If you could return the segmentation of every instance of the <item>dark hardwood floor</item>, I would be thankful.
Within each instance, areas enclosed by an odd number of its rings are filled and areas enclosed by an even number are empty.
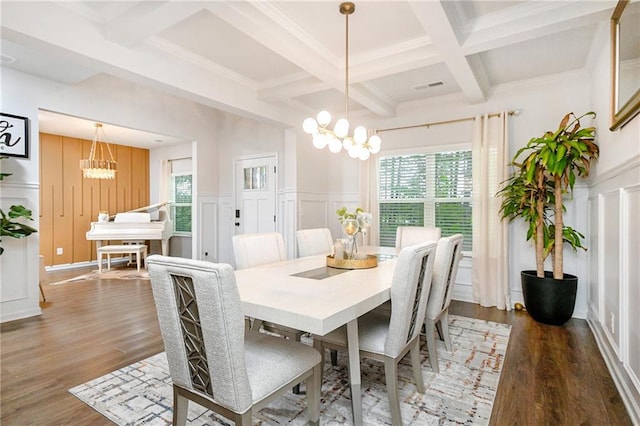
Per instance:
[[[157,353],[163,351],[149,281],[102,280],[54,286],[44,285],[47,301],[41,304],[44,312],[41,316],[2,324],[0,339],[1,368],[0,423],[5,426],[18,425],[107,425],[112,423],[67,392],[72,387]],[[524,312],[506,312],[455,301],[450,313],[512,324],[511,336],[491,420],[491,425],[630,425],[631,421],[605,365],[586,321],[572,319],[563,327],[546,326],[535,322]],[[79,275],[87,270],[75,270],[49,273],[49,281],[53,282]]]

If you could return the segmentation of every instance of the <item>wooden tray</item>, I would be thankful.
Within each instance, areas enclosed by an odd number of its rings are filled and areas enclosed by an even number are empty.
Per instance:
[[[331,255],[327,256],[326,261],[326,265],[329,267],[341,269],[364,269],[373,268],[377,266],[377,256],[368,254],[366,259],[336,259]]]

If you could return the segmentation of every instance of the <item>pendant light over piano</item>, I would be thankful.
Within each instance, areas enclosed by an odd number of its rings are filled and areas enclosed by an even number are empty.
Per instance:
[[[88,159],[84,159],[80,160],[80,168],[82,169],[84,178],[103,179],[114,179],[117,168],[117,163],[114,159],[109,145],[104,136],[104,131],[102,123],[96,123],[93,141]],[[104,156],[108,152],[108,159]]]

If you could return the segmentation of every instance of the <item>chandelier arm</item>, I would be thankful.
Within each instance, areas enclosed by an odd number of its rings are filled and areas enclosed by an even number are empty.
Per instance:
[[[115,162],[114,158],[112,154],[112,152],[110,148],[110,145],[109,144],[105,142],[106,144],[110,159],[110,161]]]

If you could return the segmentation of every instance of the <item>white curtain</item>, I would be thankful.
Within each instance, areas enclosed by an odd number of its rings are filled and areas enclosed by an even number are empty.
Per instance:
[[[369,160],[360,162],[360,186],[359,190],[360,198],[360,205],[364,211],[371,212],[374,221],[368,231],[366,240],[363,239],[363,245],[379,245],[379,215],[377,169],[378,155],[372,155]]]
[[[161,202],[171,201],[171,160],[160,160],[160,176],[158,188],[159,193],[159,197],[158,201]]]
[[[502,183],[508,176],[509,151],[508,136],[508,113],[505,111],[496,116],[475,116],[473,144],[473,257],[472,285],[474,301],[482,306],[510,310],[511,304],[508,277],[508,226],[506,221],[501,221],[499,216],[500,200],[496,195]]]

